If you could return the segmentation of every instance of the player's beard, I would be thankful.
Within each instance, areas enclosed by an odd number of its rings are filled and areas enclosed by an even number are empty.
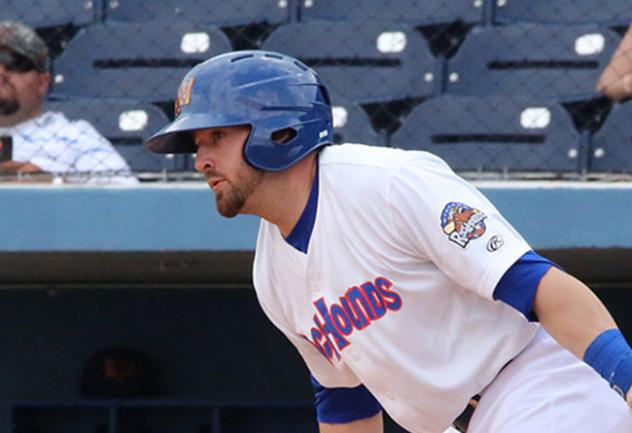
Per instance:
[[[248,199],[254,192],[260,184],[264,174],[263,171],[251,167],[248,167],[238,176],[237,183],[227,179],[224,181],[229,184],[231,188],[225,188],[225,191],[217,191],[215,195],[216,201],[216,206],[218,211],[222,216],[232,218],[239,214]]]

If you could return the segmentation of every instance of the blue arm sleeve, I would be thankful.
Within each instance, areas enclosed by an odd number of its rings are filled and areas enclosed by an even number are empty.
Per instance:
[[[315,404],[317,415],[317,421],[325,423],[340,424],[370,417],[375,415],[382,410],[381,406],[368,390],[363,385],[353,388],[324,388],[312,375],[311,380],[315,395]]]
[[[520,312],[528,319],[532,321],[538,320],[532,312],[533,303],[538,285],[541,279],[552,266],[560,268],[556,264],[532,251],[529,251],[514,263],[505,273],[494,290],[493,298],[502,301],[511,306]]]

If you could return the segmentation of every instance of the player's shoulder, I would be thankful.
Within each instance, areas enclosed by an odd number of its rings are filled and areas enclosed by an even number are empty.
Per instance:
[[[426,171],[451,171],[447,164],[440,158],[431,153],[417,150],[405,150],[394,148],[371,146],[360,144],[347,143],[329,146],[322,150],[319,160],[319,165],[326,170],[330,169],[350,170],[354,168],[370,171],[380,171],[384,174],[401,172],[405,167],[412,167],[416,170]]]

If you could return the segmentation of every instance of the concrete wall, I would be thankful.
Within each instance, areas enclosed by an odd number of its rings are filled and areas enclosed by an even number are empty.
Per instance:
[[[239,216],[232,220],[224,219],[215,212],[213,195],[204,183],[198,184],[147,184],[132,188],[118,187],[76,187],[66,186],[22,187],[0,186],[0,195],[4,210],[0,214],[0,225],[6,233],[0,239],[0,251],[161,251],[168,250],[191,251],[228,251],[251,250],[254,246],[258,220],[249,216]],[[510,183],[478,183],[479,187],[536,249],[632,247],[632,183],[611,184],[514,182]]]

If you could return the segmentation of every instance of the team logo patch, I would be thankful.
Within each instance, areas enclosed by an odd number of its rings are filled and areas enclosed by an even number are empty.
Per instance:
[[[483,212],[462,203],[454,202],[450,202],[444,208],[441,215],[441,226],[445,234],[448,236],[449,240],[464,248],[468,245],[470,241],[480,237],[486,232],[486,226],[484,221],[487,217]]]
[[[189,77],[181,83],[178,92],[175,102],[175,116],[177,117],[180,113],[182,107],[190,104],[191,100],[191,96],[193,85],[195,81],[195,77]]]

